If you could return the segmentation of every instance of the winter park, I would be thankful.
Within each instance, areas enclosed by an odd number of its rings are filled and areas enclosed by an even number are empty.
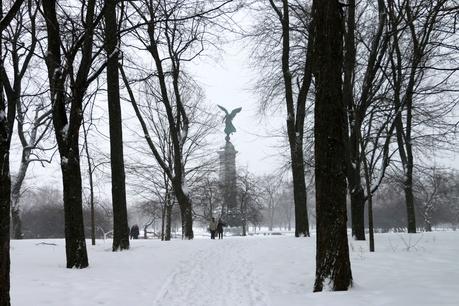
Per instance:
[[[206,305],[416,306],[459,305],[459,28],[459,0],[211,0],[0,0],[0,306],[145,305]]]

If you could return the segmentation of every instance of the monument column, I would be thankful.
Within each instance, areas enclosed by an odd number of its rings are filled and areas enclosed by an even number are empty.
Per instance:
[[[236,115],[236,114],[240,112],[242,108],[236,108],[230,113],[222,106],[218,105],[219,108],[225,112],[224,123],[225,121],[225,145],[219,153],[218,151],[220,164],[220,184],[222,195],[222,217],[229,226],[241,226],[242,224],[240,209],[237,204],[237,190],[236,181],[237,177],[236,170],[236,163],[235,161],[237,152],[230,140],[230,135],[236,132],[236,129],[232,123],[232,121]]]
[[[225,145],[219,153],[218,151],[220,163],[220,177],[221,189],[223,197],[222,210],[222,216],[229,226],[239,226],[241,222],[239,206],[237,204],[236,167],[236,163],[235,161],[237,152],[228,138]]]

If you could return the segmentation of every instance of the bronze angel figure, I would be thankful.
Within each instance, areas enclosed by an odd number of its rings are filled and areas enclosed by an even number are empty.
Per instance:
[[[225,124],[225,128],[224,131],[229,139],[230,134],[236,132],[236,129],[232,123],[232,121],[238,112],[239,113],[242,109],[242,107],[237,108],[231,111],[231,113],[227,113],[229,112],[223,107],[219,105],[217,105],[221,110],[225,112],[225,118],[224,116],[222,123],[224,120]]]

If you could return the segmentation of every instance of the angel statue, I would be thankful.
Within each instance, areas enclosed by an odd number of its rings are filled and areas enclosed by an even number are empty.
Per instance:
[[[222,119],[224,120],[226,125],[224,131],[226,134],[227,135],[225,139],[228,141],[229,141],[230,134],[236,132],[236,129],[232,123],[232,121],[238,112],[239,113],[242,109],[242,107],[237,108],[231,111],[231,113],[227,113],[229,112],[223,107],[219,105],[217,105],[221,110],[225,112],[225,117]]]

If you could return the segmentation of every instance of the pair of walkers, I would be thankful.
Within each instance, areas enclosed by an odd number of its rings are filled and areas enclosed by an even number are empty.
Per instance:
[[[218,221],[215,221],[215,218],[212,218],[209,224],[209,228],[211,235],[211,239],[215,239],[216,234],[218,234],[218,239],[223,239],[223,227],[227,225],[220,219]]]

